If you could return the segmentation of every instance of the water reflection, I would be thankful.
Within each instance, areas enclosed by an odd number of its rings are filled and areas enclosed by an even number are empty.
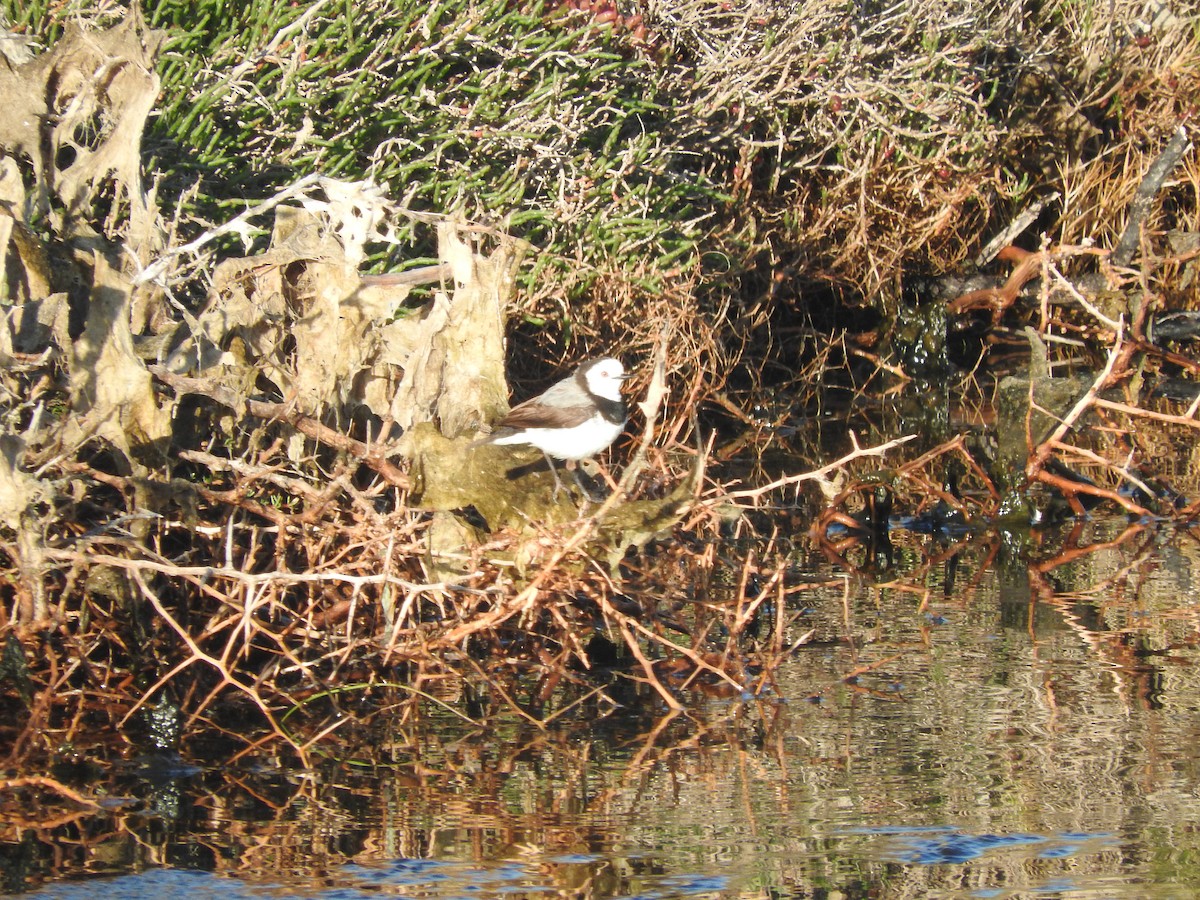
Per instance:
[[[54,878],[117,875],[111,881],[49,884],[37,896],[160,896],[168,891],[231,896],[620,897],[1191,897],[1200,881],[1195,823],[1200,817],[1200,692],[1197,677],[1196,542],[1189,533],[1166,533],[1120,520],[1086,522],[1079,531],[1009,547],[994,537],[972,536],[955,545],[956,588],[946,593],[949,566],[915,550],[919,536],[897,536],[897,562],[886,581],[855,580],[797,549],[789,565],[787,642],[806,640],[757,697],[717,697],[670,716],[645,684],[610,692],[616,703],[577,703],[545,728],[512,718],[484,729],[433,708],[423,722],[380,721],[315,769],[116,767],[100,783],[114,804],[106,814],[66,810],[58,821],[30,820],[6,806],[0,862],[9,891],[25,891]]]

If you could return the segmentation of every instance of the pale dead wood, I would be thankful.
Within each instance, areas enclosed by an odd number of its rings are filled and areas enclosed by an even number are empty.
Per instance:
[[[1127,223],[1112,253],[1112,264],[1124,268],[1130,264],[1141,242],[1144,223],[1163,184],[1190,146],[1187,129],[1179,124],[1170,140],[1148,168],[1130,205]]]
[[[854,449],[838,459],[812,471],[782,477],[759,487],[725,492],[709,502],[721,502],[740,499],[758,499],[769,493],[783,488],[796,486],[809,481],[823,483],[829,481],[830,474],[842,470],[850,463],[856,460],[873,457],[881,457],[890,451],[914,439],[916,435],[908,435],[868,448],[859,447],[857,437],[853,432],[849,432],[850,438]]]

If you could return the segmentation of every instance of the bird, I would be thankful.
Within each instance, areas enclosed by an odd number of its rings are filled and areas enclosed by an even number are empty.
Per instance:
[[[619,389],[628,376],[620,360],[606,357],[582,362],[570,376],[554,384],[544,392],[515,406],[496,425],[492,433],[472,444],[531,445],[542,451],[555,481],[555,495],[562,488],[552,459],[572,462],[592,457],[606,448],[621,434],[627,421],[627,408]]]

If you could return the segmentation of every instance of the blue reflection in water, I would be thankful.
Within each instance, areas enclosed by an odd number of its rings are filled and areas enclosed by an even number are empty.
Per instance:
[[[722,876],[708,876],[693,875],[689,876],[673,876],[664,879],[663,883],[674,891],[686,894],[719,891],[726,889],[729,884],[729,879]]]
[[[960,864],[979,858],[990,852],[1042,845],[1034,856],[1044,859],[1061,859],[1098,849],[1096,844],[1115,845],[1115,836],[1107,833],[1067,832],[1051,835],[1024,833],[994,834],[971,834],[949,826],[928,826],[912,828],[887,826],[885,827],[852,829],[848,833],[894,837],[881,856],[889,861],[921,865]]]
[[[152,869],[145,872],[111,878],[98,878],[52,884],[24,895],[39,900],[95,900],[98,896],[110,900],[160,900],[164,897],[187,896],[189,900],[300,900],[317,896],[325,900],[377,900],[378,892],[365,892],[350,888],[327,889],[315,894],[309,892],[293,893],[272,884],[250,884],[204,872],[173,869]]]
[[[1015,834],[1005,835],[989,834],[975,835],[959,833],[954,833],[931,838],[908,838],[903,842],[908,848],[897,848],[897,858],[901,861],[928,865],[933,864],[965,862],[979,857],[992,850],[1042,843],[1046,838],[1029,834]]]
[[[163,897],[186,895],[189,900],[369,900],[383,895],[394,896],[398,888],[413,896],[420,892],[438,900],[475,900],[480,897],[528,896],[557,893],[559,888],[534,867],[516,863],[481,865],[469,862],[404,858],[373,864],[340,866],[325,878],[336,878],[340,884],[315,885],[293,894],[294,888],[272,883],[249,883],[204,872],[162,868],[125,876],[56,883],[25,895],[40,900],[95,900],[96,896],[114,900],[159,900]],[[666,900],[726,890],[730,880],[722,876],[687,874],[658,877],[656,886],[622,900]],[[586,854],[563,854],[553,860],[561,864],[592,864],[604,858]]]

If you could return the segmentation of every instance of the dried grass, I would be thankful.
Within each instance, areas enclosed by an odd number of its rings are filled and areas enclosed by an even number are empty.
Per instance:
[[[221,52],[172,58],[170,134],[196,151],[190,174],[220,172],[233,146],[251,149],[200,202],[183,190],[173,226],[158,218],[133,156],[116,165],[120,191],[65,180],[69,193],[46,205],[36,165],[5,165],[4,239],[22,283],[8,286],[14,312],[0,329],[5,436],[0,459],[0,518],[14,660],[10,765],[43,757],[99,728],[115,740],[156,705],[179,705],[193,729],[239,737],[247,751],[284,742],[303,756],[328,735],[385,713],[407,721],[458,704],[467,687],[539,726],[590,705],[618,705],[624,692],[673,707],[688,690],[758,692],[799,641],[785,599],[800,590],[784,560],[724,552],[730,534],[756,531],[770,553],[810,482],[828,497],[814,541],[852,569],[845,546],[823,544],[830,521],[861,527],[854,503],[877,497],[876,447],[804,475],[768,473],[762,450],[785,441],[794,411],[839,360],[865,351],[802,324],[814,281],[894,304],[906,273],[956,268],[1022,202],[1058,190],[1063,212],[1022,276],[1039,271],[1039,327],[1106,354],[1111,367],[1064,414],[1070,423],[1101,415],[1121,433],[1028,435],[1027,475],[1080,507],[1099,499],[1140,514],[1150,507],[1115,488],[1144,480],[1126,462],[1148,408],[1100,396],[1133,372],[1135,352],[1173,361],[1142,341],[1148,306],[1184,300],[1195,251],[1171,245],[1170,231],[1198,231],[1194,149],[1143,220],[1128,210],[1143,178],[1199,93],[1196,34],[1182,22],[1123,32],[1124,0],[1110,17],[1072,19],[1086,4],[1047,10],[1048,21],[1024,22],[1015,7],[963,2],[877,7],[864,19],[860,3],[647,3],[638,26],[600,28],[595,11],[443,6],[413,13],[402,29],[380,2],[355,37],[350,14],[317,2],[224,36]],[[618,446],[623,507],[506,525],[480,540],[458,501],[434,500],[418,453],[343,433],[351,404],[362,402],[387,423],[441,430],[439,452],[501,405],[500,349],[514,262],[458,248],[431,265],[436,239],[412,237],[435,218],[452,231],[496,238],[495,217],[542,248],[524,281],[518,376],[602,352],[663,360],[633,391],[651,395],[636,448]],[[998,513],[1004,494],[964,440],[954,438],[897,471],[888,488],[920,511],[938,501],[970,518]],[[401,186],[403,202],[376,204],[330,179],[322,201],[303,177],[275,193],[280,168],[336,169],[362,164]],[[256,248],[264,214],[286,195],[317,209],[318,240],[281,257]],[[427,300],[375,307],[357,269],[367,259],[448,283]],[[89,234],[71,261],[81,285],[61,285],[46,261],[55,220],[15,211],[69,209]],[[493,260],[495,279],[473,296],[495,321],[477,360],[452,303]],[[1099,305],[1102,293],[1135,284],[1144,300],[1125,331]],[[737,435],[719,448],[703,441],[694,411],[704,403],[732,417]],[[1106,262],[1129,218],[1143,231],[1138,255],[1121,272]],[[703,479],[704,464],[758,449],[742,478]],[[249,193],[275,199],[202,227],[196,216]],[[447,455],[441,482],[470,490],[476,470]],[[411,209],[454,204],[478,215],[464,226]],[[1053,461],[1099,473],[1091,485],[1064,479]],[[145,226],[171,245],[151,263]],[[96,302],[73,324],[69,291]],[[1159,414],[1191,433],[1196,411]],[[8,147],[29,151],[28,134],[3,132]],[[237,236],[252,245],[232,262],[226,241]],[[965,495],[940,477],[959,466]],[[424,247],[398,262],[395,246]]]

